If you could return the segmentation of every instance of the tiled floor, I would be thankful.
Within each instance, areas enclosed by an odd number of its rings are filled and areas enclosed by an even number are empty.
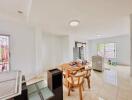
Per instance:
[[[132,100],[132,78],[130,78],[130,67],[124,66],[111,66],[105,65],[106,68],[105,68],[104,72],[102,72],[92,71],[91,82],[91,89],[88,89],[87,83],[84,84],[85,90],[83,92],[83,100]],[[71,96],[67,96],[67,92],[68,92],[67,88],[64,86],[63,92],[64,96],[64,100],[79,100],[79,90],[77,89],[73,92],[71,92]],[[43,73],[42,76],[44,77],[42,77],[45,81],[46,82],[47,77],[47,73]],[[37,79],[39,79],[38,77]],[[41,77],[40,78],[41,80]],[[36,78],[35,79],[36,81]]]
[[[107,64],[107,69],[105,69],[103,73],[101,72],[92,71],[91,82],[91,89],[88,89],[86,81],[85,84],[85,90],[83,92],[83,99],[86,100],[132,100],[132,78],[130,78],[130,73],[129,71],[130,67],[122,66],[108,66]],[[66,87],[64,85],[64,100],[79,100],[79,92],[77,88],[74,92],[71,92],[71,96],[67,96],[67,92],[68,92]]]

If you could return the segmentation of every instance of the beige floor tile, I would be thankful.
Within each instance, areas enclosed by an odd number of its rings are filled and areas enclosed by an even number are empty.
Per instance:
[[[84,84],[85,90],[83,92],[83,99],[86,100],[132,100],[132,78],[130,78],[130,70],[129,72],[130,67],[122,66],[105,66],[111,70],[105,70],[104,72],[100,72],[92,71],[91,82],[91,89],[88,89],[87,83],[85,81],[85,86]],[[79,92],[77,88],[74,92],[71,92],[71,96],[67,96],[67,92],[68,92],[66,87],[64,87],[64,100],[79,100]]]

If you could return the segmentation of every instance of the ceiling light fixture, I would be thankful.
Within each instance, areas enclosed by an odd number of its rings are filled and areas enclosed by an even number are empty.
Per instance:
[[[96,33],[97,38],[98,37],[102,37],[103,35],[104,34]]]
[[[100,34],[95,35],[98,37],[99,37],[103,36]]]
[[[20,10],[16,11],[20,14],[23,14],[23,11]]]
[[[77,20],[73,20],[69,22],[71,23],[69,24],[71,27],[75,27],[79,25],[80,23],[81,22]]]

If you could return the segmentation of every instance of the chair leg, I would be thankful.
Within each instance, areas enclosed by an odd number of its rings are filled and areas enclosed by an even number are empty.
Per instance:
[[[67,86],[69,89],[69,82],[67,82]]]
[[[82,89],[84,92],[84,84],[82,84]]]
[[[91,88],[90,83],[90,77],[87,78],[88,82],[88,88]]]
[[[71,86],[69,84],[68,91],[68,96],[70,96],[70,94]]]
[[[84,100],[82,98],[82,93],[81,86],[80,84],[79,89],[80,100]]]

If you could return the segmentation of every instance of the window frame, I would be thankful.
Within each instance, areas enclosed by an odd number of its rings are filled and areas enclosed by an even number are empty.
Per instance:
[[[114,42],[111,42],[107,43],[98,43],[97,46],[97,55],[101,56],[103,55],[99,55],[99,45],[102,44],[104,45],[103,49],[104,47],[103,53],[104,51],[103,56],[104,58],[109,59],[116,59],[117,57],[116,51],[117,45],[118,44]],[[106,49],[106,45],[109,44],[114,44],[114,49],[110,51],[107,51]],[[112,52],[113,50],[114,54],[114,57],[109,57],[111,58],[106,57],[106,52]]]

